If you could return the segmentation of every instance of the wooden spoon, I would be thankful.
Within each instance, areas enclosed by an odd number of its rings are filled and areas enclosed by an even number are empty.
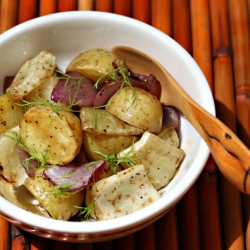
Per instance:
[[[126,64],[135,72],[149,75],[150,74],[155,75],[162,85],[162,89],[161,102],[177,107],[186,117],[198,132],[207,144],[215,161],[223,175],[241,191],[244,193],[250,194],[250,151],[241,141],[229,128],[199,105],[187,94],[170,74],[160,63],[142,52],[130,47],[118,46],[112,49],[113,52],[126,60]]]

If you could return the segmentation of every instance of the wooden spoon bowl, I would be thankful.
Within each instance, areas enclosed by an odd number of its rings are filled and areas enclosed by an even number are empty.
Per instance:
[[[170,105],[177,107],[185,116],[201,136],[208,146],[213,157],[222,174],[234,185],[241,191],[244,193],[250,194],[250,151],[232,131],[228,127],[215,117],[209,113],[192,99],[181,87],[165,68],[157,61],[144,53],[133,48],[124,46],[117,46],[112,49],[113,52],[126,60],[126,64],[136,72],[148,75],[151,74],[157,77],[157,79],[161,82],[162,88],[161,102]]]

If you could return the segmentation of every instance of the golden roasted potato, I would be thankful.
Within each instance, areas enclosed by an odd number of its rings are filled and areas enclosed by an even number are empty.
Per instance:
[[[119,119],[114,116],[105,110],[86,107],[82,108],[80,114],[80,118],[82,126],[82,129],[85,131],[92,132],[100,134],[117,135],[142,135],[144,131],[143,130],[130,125]]]
[[[16,188],[20,186],[24,183],[24,181],[28,176],[25,170],[20,161],[19,156],[18,147],[19,147],[17,142],[15,139],[15,134],[12,133],[19,133],[19,126],[7,131],[4,133],[0,135],[0,165],[2,166],[3,170],[2,169],[2,174],[7,180],[13,184],[14,188]]]
[[[160,132],[162,125],[162,121],[163,113],[161,104],[159,100],[148,92],[139,88],[124,87],[113,95],[108,102],[105,109],[113,115],[122,120],[130,124],[135,127],[152,132],[152,133],[156,133]]]
[[[39,105],[31,108],[24,114],[20,122],[20,137],[28,152],[31,152],[36,155],[37,159],[41,162],[45,162],[52,164],[64,165],[72,161],[79,152],[82,144],[82,131],[79,118],[74,115],[72,112],[60,111],[57,113],[51,108],[47,106],[43,106]]]
[[[86,51],[80,54],[73,59],[68,66],[66,70],[67,72],[72,71],[80,73],[85,76],[85,77],[93,80],[96,81],[101,77],[109,73],[115,69],[113,65],[114,62],[118,62],[121,61],[119,57],[113,53],[111,51],[100,48],[95,48]],[[109,79],[109,77],[105,78],[103,78],[101,82],[107,79]]]
[[[13,204],[19,207],[24,208],[23,206],[18,200],[15,194],[15,188],[13,184],[3,177],[0,172],[0,194],[2,194],[4,198]]]
[[[24,113],[24,108],[18,104],[21,104],[22,102],[18,100],[14,100],[5,94],[0,97],[0,133],[2,133],[18,125],[20,120],[20,119]]]
[[[54,219],[68,220],[78,212],[78,209],[73,206],[81,206],[84,200],[84,190],[79,191],[74,193],[71,193],[67,191],[62,191],[57,187],[52,185],[48,180],[44,179],[42,172],[40,170],[36,170],[39,172],[34,177],[30,177],[25,180],[24,185],[27,189],[39,202]]]
[[[26,210],[44,217],[50,217],[50,216],[47,212],[38,202],[34,202],[34,197],[28,192],[24,186],[21,186],[16,190],[13,184],[8,181],[0,175],[0,192],[6,200],[7,200],[13,204]]]
[[[54,55],[46,51],[41,51],[38,55],[30,60],[26,61],[21,67],[7,91],[8,96],[14,99],[22,100],[24,96],[29,93],[43,82],[52,76],[56,66],[56,59]]]
[[[99,154],[94,152],[95,151],[103,153],[101,154],[110,155],[114,155],[130,146],[133,142],[137,140],[137,138],[133,136],[110,135],[102,135],[102,134],[86,132],[84,130],[83,135],[83,141],[84,151],[86,155],[89,160],[94,161],[104,159],[104,157]]]

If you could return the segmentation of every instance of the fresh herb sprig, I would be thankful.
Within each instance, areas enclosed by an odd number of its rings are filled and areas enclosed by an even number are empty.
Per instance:
[[[59,70],[56,70],[56,73],[60,74],[56,76],[56,78],[64,80],[66,80],[65,83],[65,87],[70,88],[76,85],[79,91],[80,87],[81,81],[85,78],[83,77],[72,76]],[[73,79],[74,80],[76,81],[72,82],[69,85],[69,81]]]
[[[52,186],[52,187],[48,192],[47,190],[47,194],[51,194],[57,197],[64,199],[70,198],[72,194],[76,194],[74,193],[81,191],[79,190],[75,191],[77,192],[71,192],[70,193],[69,188],[75,185],[75,183],[73,182],[71,183],[67,183],[54,186]]]
[[[99,85],[103,79],[109,78],[114,81],[118,81],[118,80],[122,79],[122,82],[119,90],[118,91],[118,92],[126,85],[132,89],[133,91],[133,95],[131,107],[136,103],[136,101],[137,97],[136,92],[130,81],[128,76],[126,72],[128,68],[127,67],[125,63],[122,64],[113,70],[102,76],[97,80],[94,86],[97,90]]]
[[[44,150],[42,153],[40,159],[37,155],[33,150],[28,150],[26,146],[23,143],[20,137],[19,133],[18,133],[15,131],[11,131],[6,133],[5,132],[5,136],[13,140],[18,144],[20,148],[27,152],[27,153],[31,156],[26,159],[25,160],[25,166],[27,169],[32,166],[31,162],[34,160],[38,162],[39,166],[39,168],[44,168],[48,165],[47,161],[47,157],[49,152],[49,150]]]
[[[92,218],[94,214],[94,201],[92,198],[92,201],[85,207],[74,206],[74,208],[80,209],[79,210],[79,216],[82,217],[86,220]]]
[[[119,158],[115,155],[107,155],[101,152],[97,151],[93,151],[93,152],[102,156],[107,163],[110,163],[110,175],[112,175],[116,173],[118,167],[121,163],[125,163],[126,164],[130,167],[132,167],[136,164],[136,160],[131,158],[130,155],[130,154],[134,149],[134,143],[135,139],[134,139],[129,151],[121,158]]]
[[[23,100],[23,103],[21,104],[16,104],[19,106],[24,107],[25,111],[29,110],[31,107],[38,106],[46,106],[50,108],[55,114],[61,114],[59,113],[63,111],[70,112],[77,112],[71,108],[76,105],[81,101],[75,102],[75,98],[72,99],[74,100],[70,100],[70,104],[66,106],[62,106],[57,103],[51,102],[52,101],[47,101],[43,99],[39,96],[37,94],[37,98],[32,101]]]

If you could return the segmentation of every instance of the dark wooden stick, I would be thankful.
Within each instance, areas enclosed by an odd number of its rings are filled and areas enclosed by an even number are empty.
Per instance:
[[[178,229],[180,241],[179,240],[180,249],[184,249],[200,250],[200,236],[199,215],[198,202],[197,191],[197,187],[196,182],[188,191],[180,201],[177,206],[178,216]],[[192,55],[191,29],[190,4],[189,0],[176,0],[172,2],[173,6],[173,38],[185,49]]]
[[[131,9],[132,4],[132,0],[115,0],[114,3],[114,13],[123,15],[127,16],[131,16],[132,14],[132,7]]]
[[[55,241],[55,239],[52,243],[53,247],[51,248],[54,250],[64,249],[62,250],[74,250],[74,243],[67,242]]]
[[[181,250],[200,250],[200,233],[199,216],[199,212],[197,192],[197,186],[195,183],[188,191],[180,201],[177,206],[178,216],[178,231],[180,242],[179,240],[179,245]]]
[[[113,242],[114,241],[110,240],[109,241],[97,242],[92,245],[94,246],[93,249],[96,250],[110,250],[114,249],[113,246]]]
[[[77,9],[77,1],[75,0],[58,0],[58,12],[69,11],[73,11]]]
[[[249,1],[238,1],[228,0],[229,14],[230,26],[232,45],[233,54],[234,76],[234,80],[236,96],[236,105],[237,123],[237,127],[238,135],[248,148],[250,145],[250,117],[249,113],[250,107],[249,101],[250,85],[250,74],[249,70],[250,64],[249,31],[249,14],[247,11],[249,7]],[[246,195],[243,195],[243,217],[245,236],[246,249],[249,250],[250,248],[250,197]]]
[[[53,241],[46,238],[43,238],[39,236],[35,235],[33,235],[31,241],[31,243],[30,250],[51,250],[53,245]]]
[[[113,7],[112,2],[111,0],[95,0],[95,10],[100,11],[108,12],[112,12],[113,11]]]
[[[114,242],[114,249],[125,250],[136,250],[136,243],[135,234],[131,234],[127,236],[126,236],[116,239],[112,242]]]
[[[14,250],[28,250],[29,248],[29,242],[26,236],[23,234],[22,230],[21,230],[14,225],[11,225],[11,239],[12,237],[11,244],[11,249]]]
[[[152,250],[156,250],[156,246],[155,231],[155,226],[153,223],[145,228],[139,231],[135,234],[136,236],[136,249],[143,249]]]
[[[211,43],[210,22],[209,11],[209,7],[208,0],[190,0],[191,14],[192,41],[192,46],[193,56],[196,61],[203,72],[208,82],[212,92],[213,92],[213,75],[212,66]]]
[[[206,165],[206,169],[202,173],[197,182],[198,197],[199,203],[199,218],[200,224],[201,246],[201,250],[221,250],[222,248],[221,226],[220,221],[219,201],[218,192],[218,186],[217,173],[214,171],[215,167],[215,163],[211,155]],[[213,171],[209,171],[210,168]]]
[[[152,25],[166,34],[170,36],[172,36],[172,19],[171,4],[171,0],[155,0],[151,2],[151,25]]]
[[[35,0],[21,0],[19,1],[18,18],[18,23],[22,23],[29,20],[34,18],[36,17],[36,13],[37,1]]]
[[[150,24],[150,12],[151,14],[150,5],[150,1],[148,0],[133,0],[132,3],[132,17],[143,22]]]
[[[42,16],[54,13],[57,11],[57,1],[55,0],[40,0],[39,5],[39,16]]]
[[[217,113],[217,117],[236,133],[235,105],[234,90],[233,68],[231,54],[231,49],[229,35],[229,26],[228,17],[227,0],[210,0],[210,10],[212,33],[213,55],[215,57],[213,65],[214,71],[214,95]],[[241,193],[219,173],[220,201],[221,215],[222,237],[225,248],[232,250],[244,250],[244,239],[242,215],[242,206]]]
[[[250,72],[249,70],[250,66],[250,62],[249,31],[249,22],[247,8],[247,1],[240,1],[228,0],[230,25],[231,35],[233,54],[234,75],[235,79],[235,90],[237,95],[250,93]]]
[[[0,236],[0,249],[3,250],[9,250],[10,248],[10,224],[5,218],[0,215],[0,233],[1,231]]]
[[[172,4],[173,6],[173,34],[173,38],[185,49],[191,54],[192,54],[191,32],[191,26],[190,7],[189,0],[174,0]]]
[[[174,206],[170,211],[155,223],[156,227],[155,229],[156,231],[156,249],[159,250],[177,250],[179,249],[178,228],[177,217],[177,213],[176,206]]]
[[[17,0],[11,0],[13,1],[5,0],[1,0],[1,4],[0,23],[0,34],[6,31],[11,28],[17,24],[17,18],[18,4]]]

